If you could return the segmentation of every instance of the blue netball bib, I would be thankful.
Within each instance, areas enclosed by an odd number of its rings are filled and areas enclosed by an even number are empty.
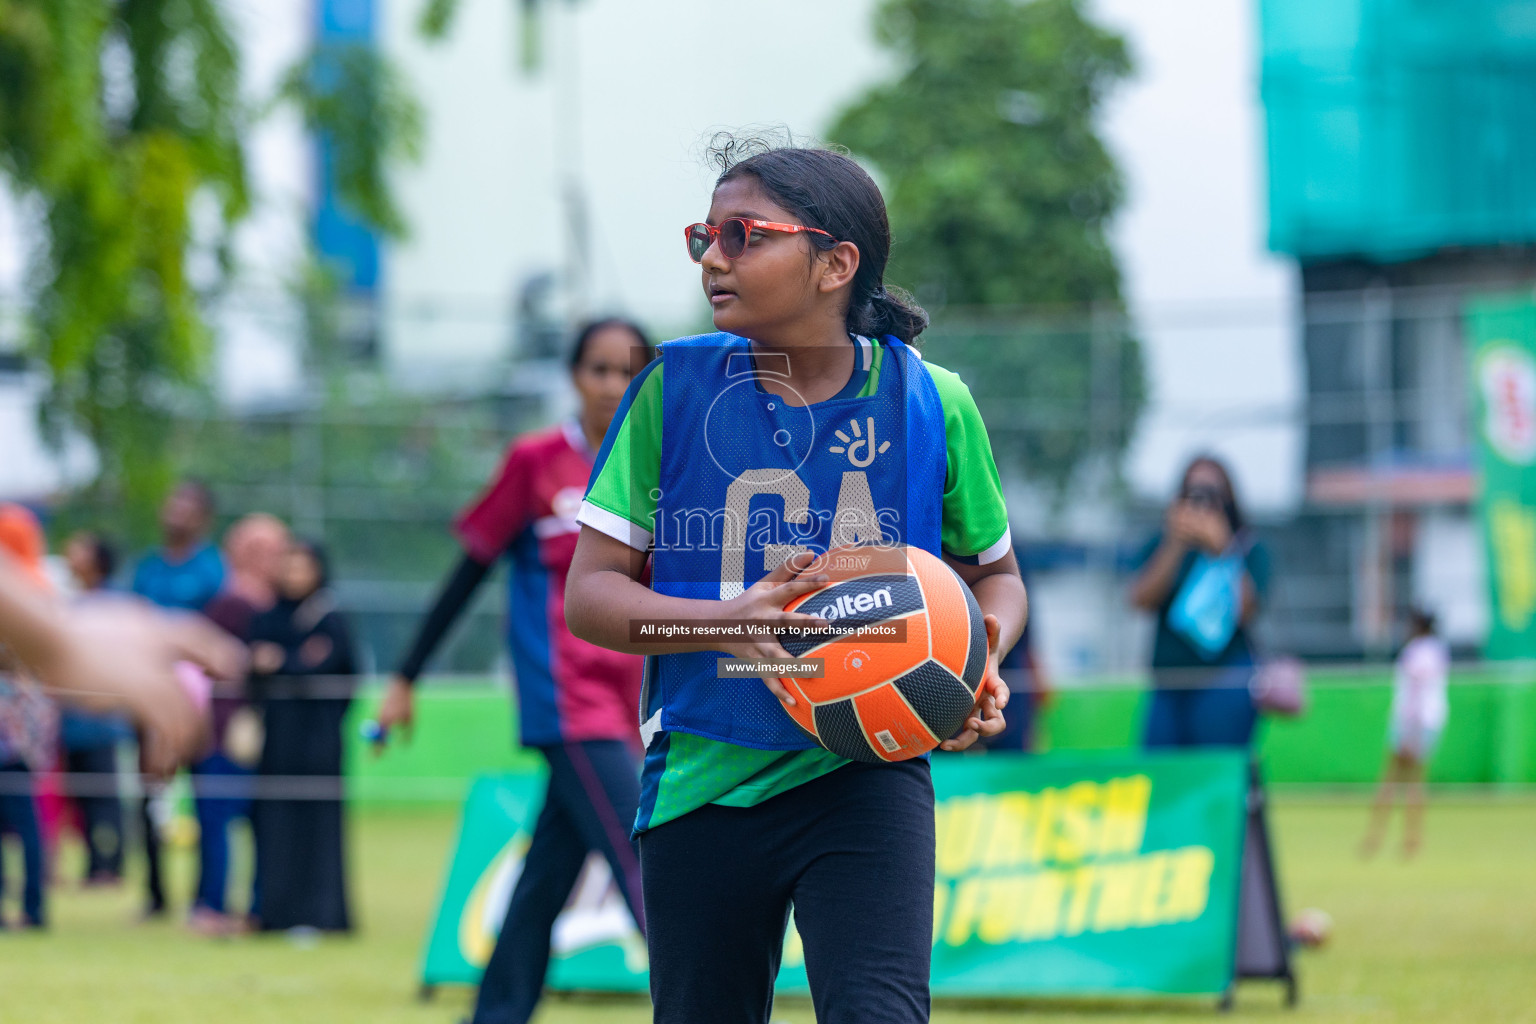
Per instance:
[[[660,348],[665,367],[660,483],[652,555],[653,588],[668,595],[707,600],[733,599],[797,551],[820,552],[850,543],[904,543],[940,555],[942,500],[947,464],[943,409],[931,376],[913,351],[893,337],[859,345],[861,369],[872,369],[874,343],[885,350],[874,395],[839,397],[810,406],[788,402],[763,388],[764,379],[786,379],[782,354],[753,355],[749,340],[722,333],[670,341]],[[646,731],[680,731],[761,749],[808,749],[817,745],[792,722],[760,680],[717,678],[718,651],[663,655],[649,659],[642,713]]]

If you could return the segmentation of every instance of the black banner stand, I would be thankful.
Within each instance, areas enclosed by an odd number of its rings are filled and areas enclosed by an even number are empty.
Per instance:
[[[1218,1005],[1224,1012],[1232,1009],[1237,982],[1253,979],[1282,980],[1286,987],[1285,1004],[1294,1008],[1298,1000],[1298,983],[1292,965],[1267,825],[1266,810],[1267,801],[1257,764],[1251,764],[1240,884],[1234,979]]]

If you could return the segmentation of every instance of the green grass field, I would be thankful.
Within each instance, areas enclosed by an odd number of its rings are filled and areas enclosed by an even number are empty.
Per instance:
[[[1448,798],[1431,808],[1426,850],[1409,864],[1389,855],[1365,865],[1352,855],[1365,819],[1361,802],[1284,796],[1276,800],[1274,820],[1285,899],[1291,910],[1314,905],[1330,911],[1337,924],[1329,946],[1299,955],[1303,1003],[1294,1013],[1282,1010],[1277,987],[1259,982],[1242,987],[1234,1015],[1216,1016],[1209,1003],[1043,1003],[975,1008],[940,1005],[935,1022],[977,1024],[1033,1018],[1057,1022],[1186,1021],[1193,1019],[1357,1022],[1536,1021],[1536,798]],[[137,889],[81,892],[68,886],[54,890],[51,933],[0,933],[0,1022],[7,1024],[292,1024],[296,1022],[449,1024],[468,1006],[468,992],[446,990],[430,1005],[415,1001],[420,942],[436,897],[456,819],[445,811],[369,812],[352,822],[358,937],[301,947],[280,936],[204,941],[176,923],[131,924]],[[538,1019],[545,1024],[635,1024],[650,1019],[644,1002],[553,999]],[[809,1024],[814,1016],[805,1001],[780,1004],[776,1021]],[[178,860],[177,892],[187,892],[187,857]]]

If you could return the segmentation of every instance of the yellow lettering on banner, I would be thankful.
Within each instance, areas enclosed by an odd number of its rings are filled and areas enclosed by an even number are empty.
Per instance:
[[[953,798],[942,803],[936,824],[939,839],[936,852],[937,872],[942,875],[955,876],[966,874],[970,868],[977,842],[977,833],[986,817],[987,797]]]
[[[1168,853],[1159,851],[1142,857],[1144,865],[1144,880],[1137,903],[1135,918],[1137,924],[1144,927],[1160,924],[1165,914],[1171,875],[1170,857]]]
[[[1507,498],[1502,498],[1494,502],[1489,514],[1489,530],[1499,598],[1498,612],[1502,625],[1508,630],[1518,632],[1526,630],[1536,609],[1536,517],[1529,508]]]
[[[1207,909],[1215,856],[1210,849],[1195,846],[1142,854],[1153,784],[1147,774],[1130,774],[1102,782],[1084,781],[1034,792],[958,797],[942,801],[936,809],[938,876],[933,899],[933,941],[955,947],[978,941],[993,945],[1143,928],[1195,920]]]
[[[964,879],[952,885],[941,880],[934,890],[934,941],[957,947],[975,939],[990,944],[1049,940],[1061,936],[1113,932],[1182,922],[1198,918],[1207,908],[1214,857],[1209,848],[1189,847],[1174,851],[1160,852],[1117,862]]]
[[[1053,846],[1053,859],[1057,864],[1070,865],[1082,860],[1094,850],[1095,814],[1099,806],[1100,786],[1094,782],[1082,781],[1068,787],[1057,805],[1056,841]]]
[[[979,866],[987,870],[1011,868],[1030,863],[1030,848],[1027,835],[1031,801],[1027,794],[1013,793],[1004,795],[992,801],[991,826]]]
[[[1080,934],[1086,929],[1091,901],[1094,894],[1099,869],[1094,865],[1084,865],[1063,873],[1068,877],[1068,899],[1061,928],[1061,934],[1069,936],[1075,936]]]
[[[1144,836],[1151,795],[1151,779],[1144,774],[1110,779],[1105,788],[1104,809],[1097,848],[1098,856],[1102,857],[1120,854],[1134,854],[1140,851]]]
[[[783,955],[783,963],[787,966],[802,966],[805,960],[803,940],[794,921],[792,915]]]
[[[1202,847],[1186,847],[1171,853],[1172,869],[1167,900],[1161,924],[1192,920],[1199,917],[1204,911],[1208,901],[1211,875],[1214,867],[1214,856],[1210,849]]]
[[[1061,872],[1045,871],[1033,876],[1025,908],[1018,925],[1017,938],[1021,941],[1030,941],[1051,939],[1057,935],[1065,889]]]
[[[1095,932],[1116,931],[1129,927],[1133,921],[1146,874],[1144,861],[1138,859],[1099,866],[1099,891],[1093,914],[1091,930]]]
[[[1052,857],[1055,823],[1060,796],[1058,790],[1048,788],[1040,791],[1035,797],[1036,803],[1032,841],[1029,848],[1031,862],[1037,864],[1046,862]]]
[[[1024,876],[1013,875],[994,878],[985,888],[977,935],[985,943],[996,945],[1012,941],[1028,897],[1029,879]]]
[[[951,946],[959,946],[964,944],[975,930],[977,916],[981,908],[983,886],[982,879],[965,879],[957,885],[953,899],[949,922],[945,930],[945,943]]]

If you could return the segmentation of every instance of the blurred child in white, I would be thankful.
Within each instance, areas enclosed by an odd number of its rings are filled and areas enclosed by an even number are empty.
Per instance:
[[[1364,857],[1372,856],[1380,846],[1399,787],[1405,791],[1403,857],[1412,857],[1421,845],[1425,797],[1425,769],[1437,746],[1448,717],[1447,691],[1450,657],[1448,646],[1435,632],[1435,615],[1417,608],[1409,614],[1409,637],[1397,660],[1390,717],[1388,757],[1361,852]]]

